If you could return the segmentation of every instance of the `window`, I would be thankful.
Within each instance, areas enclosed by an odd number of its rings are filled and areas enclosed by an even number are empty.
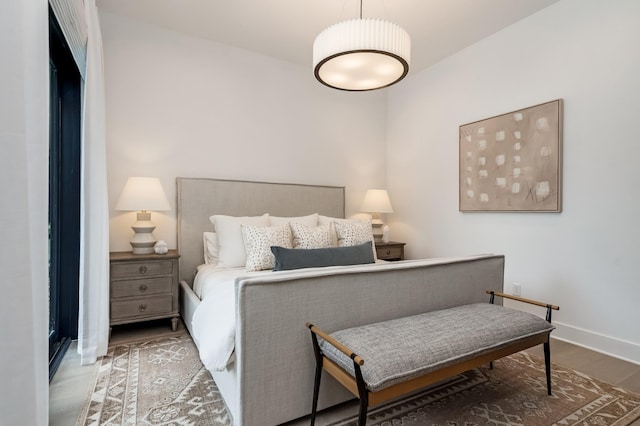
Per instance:
[[[78,323],[80,225],[81,107],[81,78],[61,30],[51,9],[49,13],[50,68],[50,139],[49,172],[49,302],[50,306],[49,333],[49,367],[51,379],[72,339],[77,338]]]

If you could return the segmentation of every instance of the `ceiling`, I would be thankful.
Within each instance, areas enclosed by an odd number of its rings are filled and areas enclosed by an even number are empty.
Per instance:
[[[359,16],[360,1],[355,0],[96,0],[99,10],[136,19],[179,32],[260,53],[283,60],[311,67],[313,42],[318,33],[332,24]],[[363,18],[383,18],[399,25],[410,34],[412,41],[411,73],[428,67],[448,56],[558,1],[554,0],[365,0],[363,4]]]

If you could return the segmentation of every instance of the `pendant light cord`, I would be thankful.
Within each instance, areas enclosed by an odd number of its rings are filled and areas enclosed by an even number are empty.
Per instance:
[[[360,18],[362,21],[362,12],[363,4],[363,0],[360,0]]]

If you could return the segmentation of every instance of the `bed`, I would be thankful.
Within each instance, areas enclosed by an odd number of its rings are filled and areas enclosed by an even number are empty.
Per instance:
[[[200,299],[194,290],[195,272],[208,270],[204,263],[203,232],[213,231],[211,215],[258,216],[266,213],[279,217],[300,217],[313,214],[336,218],[345,217],[345,189],[341,187],[238,181],[201,178],[177,178],[178,248],[180,255],[180,285],[181,315],[221,393],[236,425],[276,425],[310,414],[314,374],[314,356],[305,322],[321,323],[329,331],[347,328],[460,305],[484,301],[484,290],[503,291],[504,257],[499,255],[483,255],[458,258],[415,260],[256,273],[228,272],[232,285],[224,284],[228,294],[211,293]],[[322,409],[354,398],[328,375],[320,394],[318,408]],[[227,338],[227,347],[206,341],[217,333]],[[222,365],[211,357],[211,350],[225,353],[229,359]],[[227,326],[224,315],[233,317],[233,327]]]

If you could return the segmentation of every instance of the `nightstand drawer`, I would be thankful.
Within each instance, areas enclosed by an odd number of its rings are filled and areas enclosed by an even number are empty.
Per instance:
[[[377,248],[377,258],[384,259],[398,259],[402,258],[403,254],[403,249],[400,247],[381,247]]]
[[[111,298],[118,298],[134,296],[141,296],[168,293],[172,293],[173,277],[172,275],[158,277],[138,279],[132,279],[116,281],[112,281],[111,286]]]
[[[121,319],[151,315],[165,314],[172,312],[172,295],[162,295],[158,296],[126,299],[121,301],[115,300],[111,300],[111,319],[112,321]]]
[[[375,246],[378,259],[390,261],[400,260],[404,260],[404,249],[405,243],[399,242],[389,241],[391,242],[376,242]]]
[[[173,263],[171,259],[161,261],[135,262],[111,263],[111,278],[133,278],[139,276],[146,276],[172,274],[173,272]]]

